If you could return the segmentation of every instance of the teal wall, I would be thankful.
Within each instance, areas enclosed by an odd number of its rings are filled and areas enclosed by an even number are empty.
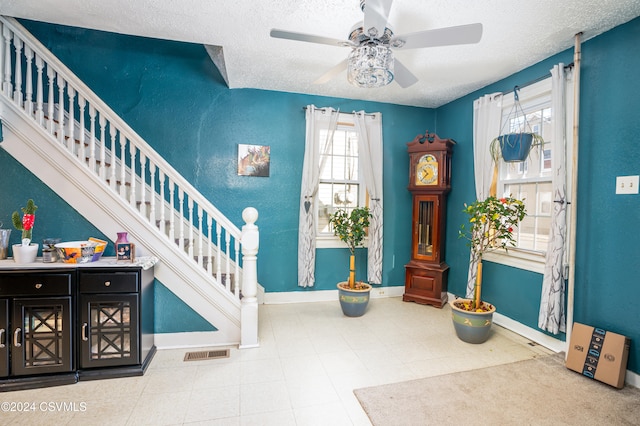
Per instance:
[[[640,130],[640,82],[637,76],[640,68],[640,55],[636,54],[640,40],[640,17],[582,44],[579,165],[576,256],[575,265],[575,321],[604,328],[630,337],[632,341],[628,369],[640,373],[640,283],[640,250],[638,226],[640,222],[640,195],[615,195],[615,176],[640,175],[640,151],[637,134]],[[448,290],[462,296],[465,290],[469,250],[457,236],[457,225],[467,220],[461,211],[464,203],[474,200],[472,145],[472,116],[473,100],[487,93],[509,91],[516,85],[522,85],[548,73],[555,63],[572,63],[574,50],[570,49],[511,76],[437,109],[437,132],[458,142],[453,160],[452,190],[449,197],[447,240],[447,261],[451,266]],[[536,329],[542,279],[542,275],[486,262],[483,277],[485,284],[482,295],[497,306],[499,312]]]
[[[347,110],[382,111],[384,132],[385,250],[383,285],[403,285],[404,263],[409,259],[410,195],[406,190],[407,168],[406,142],[428,129],[457,142],[453,157],[452,190],[448,199],[447,258],[450,269],[449,290],[458,295],[464,294],[469,250],[457,236],[458,225],[466,219],[461,212],[463,203],[474,200],[472,145],[472,101],[485,93],[508,90],[542,76],[557,62],[573,62],[571,49],[435,110],[367,102],[247,89],[228,90],[201,46],[27,22],[26,26],[181,173],[240,227],[242,208],[252,205],[260,212],[261,243],[258,268],[258,279],[268,292],[330,290],[345,274],[336,266],[346,262],[346,250],[321,250],[318,255],[318,279],[316,289],[301,289],[296,286],[297,208],[304,141],[304,105],[331,106]],[[575,320],[627,335],[632,339],[629,369],[640,373],[640,332],[637,302],[640,298],[640,251],[636,226],[640,219],[640,196],[614,196],[615,175],[639,174],[640,151],[635,140],[639,129],[640,85],[633,73],[640,68],[640,56],[634,54],[640,41],[640,18],[583,43],[576,275]],[[542,275],[490,263],[485,268],[486,298],[497,305],[500,312],[524,324],[536,328]],[[270,145],[273,158],[270,178],[238,177],[235,168],[236,145],[246,142]],[[160,292],[155,305],[163,319],[181,321],[178,314],[185,308],[173,295]],[[15,209],[15,203],[26,196],[23,188],[4,186],[0,216]],[[57,203],[57,197],[35,182],[29,190],[39,194],[41,207]],[[0,168],[13,167],[18,175],[30,175],[5,154],[0,156]],[[79,222],[76,232],[83,234],[91,225]],[[168,326],[156,324],[157,332],[168,332]],[[171,330],[190,330],[178,322]],[[43,233],[47,233],[46,223],[40,224]]]

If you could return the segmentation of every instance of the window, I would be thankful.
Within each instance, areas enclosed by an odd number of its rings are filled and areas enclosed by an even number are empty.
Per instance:
[[[323,248],[334,247],[344,247],[344,243],[340,242],[334,235],[329,223],[329,215],[338,209],[345,209],[349,210],[359,206],[366,205],[366,190],[360,168],[358,145],[358,138],[351,114],[340,114],[338,125],[333,135],[333,139],[328,141],[328,145],[321,148],[319,159],[320,163],[319,184],[316,200],[317,247]],[[319,128],[320,141],[327,141],[328,128]]]
[[[551,224],[551,214],[553,209],[552,166],[551,162],[553,157],[552,142],[556,136],[553,132],[553,117],[551,105],[551,78],[524,88],[519,91],[519,100],[530,128],[523,129],[523,118],[514,119],[512,114],[513,97],[505,96],[503,103],[502,133],[522,131],[537,133],[543,137],[545,145],[532,148],[528,159],[522,162],[508,163],[500,162],[497,194],[524,199],[527,215],[514,232],[518,244],[507,252],[499,251],[488,254],[484,259],[542,273],[544,269],[544,264]]]

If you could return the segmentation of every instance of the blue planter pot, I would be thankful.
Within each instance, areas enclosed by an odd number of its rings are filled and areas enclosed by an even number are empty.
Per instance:
[[[502,156],[505,162],[520,162],[526,159],[531,149],[533,142],[533,133],[515,133],[513,134],[507,134],[499,136],[498,139]]]
[[[485,302],[482,302],[485,307],[489,309],[487,312],[471,312],[457,307],[455,302],[462,302],[469,299],[458,299],[450,302],[452,313],[453,324],[457,335],[462,341],[475,344],[483,343],[489,338],[492,321],[492,317],[496,307]]]
[[[346,289],[341,286],[343,285],[348,286],[346,282],[342,282],[338,283],[339,297],[340,304],[344,315],[351,317],[357,317],[361,316],[365,313],[370,297],[371,285],[365,284],[366,288],[358,290],[356,289]]]

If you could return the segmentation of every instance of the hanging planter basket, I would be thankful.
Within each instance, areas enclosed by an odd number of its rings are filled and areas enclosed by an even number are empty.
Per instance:
[[[543,139],[538,135],[534,133],[512,133],[502,135],[496,138],[496,143],[504,162],[520,162],[526,160],[532,147],[544,143]]]
[[[506,162],[521,162],[526,160],[532,148],[536,146],[540,146],[544,144],[543,138],[538,134],[532,131],[525,114],[520,104],[518,93],[519,89],[516,85],[514,89],[514,104],[505,121],[500,135],[493,140],[490,147],[493,159],[497,162],[499,158]],[[512,129],[512,123],[519,123],[515,133]]]

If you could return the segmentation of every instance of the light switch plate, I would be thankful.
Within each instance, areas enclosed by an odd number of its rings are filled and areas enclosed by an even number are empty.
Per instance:
[[[620,176],[616,177],[616,194],[639,194],[639,184],[640,180],[638,175],[633,176]]]

